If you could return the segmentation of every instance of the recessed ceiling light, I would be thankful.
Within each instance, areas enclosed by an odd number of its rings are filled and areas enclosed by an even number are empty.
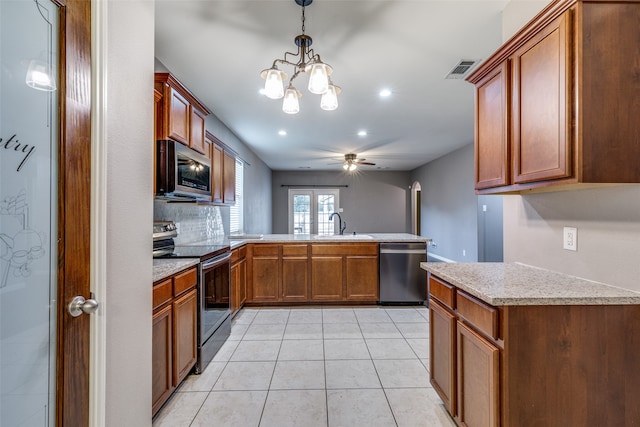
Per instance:
[[[379,92],[379,96],[384,98],[385,97],[389,97],[392,93],[390,89],[385,89],[387,88],[383,89]]]
[[[362,130],[358,131],[357,135],[361,137],[363,137],[367,135],[367,132],[365,130]]]
[[[288,133],[284,130],[279,130],[278,133],[280,136],[286,136],[287,134]]]

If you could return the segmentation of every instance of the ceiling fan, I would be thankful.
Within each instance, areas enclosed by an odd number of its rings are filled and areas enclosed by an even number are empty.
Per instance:
[[[372,166],[376,164],[371,162],[366,162],[364,158],[358,159],[356,154],[352,153],[345,154],[345,160],[343,163],[343,169],[347,171],[355,171],[358,165],[370,165]]]

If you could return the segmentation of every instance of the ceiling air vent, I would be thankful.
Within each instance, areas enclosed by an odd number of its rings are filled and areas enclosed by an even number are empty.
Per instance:
[[[478,61],[476,60],[460,60],[458,64],[456,64],[453,68],[445,77],[445,79],[463,79]]]

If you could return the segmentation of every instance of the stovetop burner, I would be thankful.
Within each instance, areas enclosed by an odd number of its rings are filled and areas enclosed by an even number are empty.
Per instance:
[[[209,259],[226,252],[230,252],[230,245],[179,245],[174,247],[172,252],[155,257],[158,258],[198,258],[202,261]]]

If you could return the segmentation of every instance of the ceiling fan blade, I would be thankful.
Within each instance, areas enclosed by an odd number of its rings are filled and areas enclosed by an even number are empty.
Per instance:
[[[370,162],[356,161],[355,163],[359,165],[377,165],[374,163]]]

